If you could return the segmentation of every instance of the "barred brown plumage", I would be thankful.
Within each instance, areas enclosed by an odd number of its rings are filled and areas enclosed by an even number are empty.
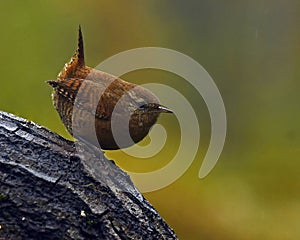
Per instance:
[[[73,135],[74,128],[80,129],[80,137],[89,142],[104,149],[117,149],[127,147],[142,140],[148,133],[150,129],[155,123],[160,113],[171,113],[172,111],[160,105],[157,97],[147,89],[132,83],[127,82],[110,74],[91,68],[85,65],[82,33],[79,26],[78,48],[68,64],[65,65],[63,69],[59,74],[57,80],[46,81],[53,87],[53,94],[52,94],[54,105],[68,131]],[[118,137],[126,139],[127,129],[129,128],[130,135],[133,141],[115,141],[112,127],[112,116],[115,116],[116,123],[114,131],[118,133]],[[96,130],[97,143],[93,137],[92,130]],[[90,122],[86,119],[94,119]]]

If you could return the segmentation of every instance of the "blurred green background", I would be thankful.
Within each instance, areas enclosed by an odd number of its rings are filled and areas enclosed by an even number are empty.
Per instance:
[[[296,0],[232,1],[119,1],[66,1],[50,0],[2,1],[0,3],[0,15],[1,37],[0,41],[1,65],[0,109],[32,120],[66,137],[70,138],[53,107],[50,96],[51,89],[44,80],[54,79],[76,49],[78,23],[83,27],[87,65],[94,66],[114,54],[132,48],[154,46],[170,48],[188,55],[200,63],[212,76],[221,93],[226,107],[228,122],[227,138],[223,152],[214,170],[204,179],[198,179],[198,172],[208,147],[210,136],[210,120],[206,105],[197,91],[182,79],[170,73],[156,70],[140,70],[124,75],[125,80],[138,83],[157,82],[166,84],[179,90],[192,104],[199,119],[201,138],[199,151],[192,165],[182,177],[166,188],[145,195],[175,231],[180,239],[300,239],[300,127],[299,98],[300,82],[300,2]],[[119,151],[106,154],[126,170],[147,172],[161,167],[170,161],[178,146],[180,137],[178,124],[174,116],[161,116],[160,123],[165,124],[168,131],[168,143],[162,152],[150,159],[142,160],[130,157]]]

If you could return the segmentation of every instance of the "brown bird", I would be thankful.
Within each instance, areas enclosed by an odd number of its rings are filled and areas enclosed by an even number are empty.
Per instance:
[[[110,74],[91,68],[85,65],[82,33],[79,26],[78,48],[69,63],[65,64],[64,68],[59,74],[57,80],[46,81],[53,87],[53,94],[52,94],[54,105],[68,131],[76,138],[85,140],[103,149],[116,149],[128,147],[142,140],[148,133],[150,129],[155,123],[161,113],[172,113],[172,111],[159,104],[158,98],[148,90],[135,84],[127,82]]]

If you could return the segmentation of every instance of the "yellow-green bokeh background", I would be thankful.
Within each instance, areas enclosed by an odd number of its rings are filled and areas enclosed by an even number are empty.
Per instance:
[[[50,97],[51,90],[44,80],[55,79],[65,62],[69,60],[76,47],[78,23],[82,25],[85,41],[86,59],[88,66],[95,66],[108,57],[131,48],[154,46],[170,48],[188,55],[200,63],[214,79],[223,97],[227,113],[228,129],[225,147],[217,165],[207,178],[200,180],[197,175],[209,143],[210,133],[210,121],[207,109],[200,95],[182,79],[172,74],[156,70],[137,71],[123,76],[126,80],[138,83],[157,82],[167,84],[181,91],[192,104],[198,117],[201,131],[201,142],[197,156],[189,170],[178,180],[166,188],[145,195],[175,231],[180,239],[300,239],[300,126],[299,99],[300,81],[300,2],[296,0],[214,1],[92,1],[70,1],[46,0],[8,1],[0,0],[0,24],[1,28],[0,49],[1,78],[0,97],[0,109],[7,111],[34,121],[66,137],[70,137],[66,132],[53,107]],[[166,149],[157,156],[146,160],[133,159],[119,152],[114,152],[107,155],[124,168],[131,171],[149,171],[164,166],[172,157],[178,146],[180,134],[176,120],[171,116],[164,116],[159,120],[163,124],[167,123],[169,137]]]

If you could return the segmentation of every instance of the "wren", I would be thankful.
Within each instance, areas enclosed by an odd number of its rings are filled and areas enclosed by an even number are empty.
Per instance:
[[[78,47],[75,53],[59,74],[57,80],[50,80],[46,82],[53,87],[53,92],[52,96],[54,105],[63,123],[71,134],[76,138],[82,139],[104,150],[113,150],[128,147],[142,140],[148,133],[151,128],[156,122],[161,113],[172,113],[171,110],[161,105],[157,97],[150,91],[142,87],[132,83],[127,82],[115,76],[92,68],[85,65],[83,39],[81,29],[79,26],[78,43]]]

